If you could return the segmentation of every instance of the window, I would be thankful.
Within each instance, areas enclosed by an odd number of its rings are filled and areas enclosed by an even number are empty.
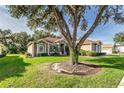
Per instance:
[[[39,45],[38,52],[43,53],[44,53],[44,45]]]
[[[39,51],[43,51],[43,46],[40,46],[39,49]]]

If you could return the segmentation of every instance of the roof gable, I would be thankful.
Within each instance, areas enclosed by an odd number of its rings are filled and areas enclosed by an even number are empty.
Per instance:
[[[61,38],[55,37],[48,37],[41,39],[49,43],[55,43],[57,41],[61,40]]]
[[[65,41],[63,38],[59,37],[47,37],[45,38],[40,39],[38,40],[33,42],[40,43],[38,42],[42,41],[43,41],[43,42],[52,44],[57,43],[64,41]],[[94,41],[87,39],[86,39],[83,44],[87,44],[96,43],[100,43],[101,45],[101,41]],[[33,43],[32,41],[30,42],[29,42],[27,46],[28,46]],[[77,43],[79,42],[78,40]]]

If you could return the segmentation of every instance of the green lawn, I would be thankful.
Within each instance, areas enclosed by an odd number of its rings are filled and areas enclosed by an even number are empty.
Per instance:
[[[63,87],[61,88],[68,87],[83,87],[81,88],[88,87],[117,87],[117,86],[124,75],[124,56],[121,57],[117,56],[96,57],[79,57],[80,61],[82,61],[94,63],[101,65],[103,68],[102,72],[98,74],[94,75],[86,76],[69,75],[57,73],[54,72],[49,69],[49,64],[50,64],[54,62],[58,62],[65,61],[69,59],[68,57],[44,57],[28,58],[24,58],[23,55],[13,54],[15,55],[7,55],[6,57],[2,58],[0,58],[0,87],[42,87]]]

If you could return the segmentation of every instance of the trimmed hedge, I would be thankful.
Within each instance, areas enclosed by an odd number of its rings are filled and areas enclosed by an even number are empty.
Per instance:
[[[82,50],[80,52],[82,56],[103,56],[107,54],[102,52],[101,53],[92,51],[88,51]]]
[[[50,56],[60,56],[60,54],[58,53],[51,53]]]
[[[25,53],[25,57],[28,58],[32,57],[32,55],[30,53],[26,52]]]
[[[91,51],[87,51],[86,54],[88,56],[97,56],[97,52]]]
[[[86,51],[85,50],[81,50],[80,53],[82,56],[86,56]]]
[[[46,53],[41,53],[40,56],[48,56],[48,54]]]

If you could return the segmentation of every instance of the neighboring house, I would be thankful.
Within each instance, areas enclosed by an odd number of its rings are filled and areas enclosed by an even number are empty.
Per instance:
[[[7,49],[4,45],[0,43],[0,56],[2,54],[2,50],[6,50]]]
[[[107,54],[112,54],[114,49],[114,45],[112,44],[103,44],[102,47],[102,52],[105,52]]]
[[[60,55],[65,55],[69,54],[69,50],[65,41],[63,38],[51,37],[45,37],[47,38],[43,38],[39,40],[35,41],[29,42],[27,46],[28,48],[27,52],[30,53],[34,58],[34,56],[38,56],[45,53],[46,54],[50,55],[56,52],[57,53]],[[101,43],[102,45],[101,41],[95,41],[87,40],[83,43],[85,44],[81,47],[81,49],[86,50],[92,51],[101,52]],[[55,49],[56,48],[58,49]]]
[[[124,45],[116,45],[116,51],[119,52],[124,52]]]
[[[96,41],[88,40],[89,39],[85,40],[85,41],[81,47],[82,50],[91,51],[99,52],[100,53],[101,52],[101,48],[102,42],[100,41]]]

